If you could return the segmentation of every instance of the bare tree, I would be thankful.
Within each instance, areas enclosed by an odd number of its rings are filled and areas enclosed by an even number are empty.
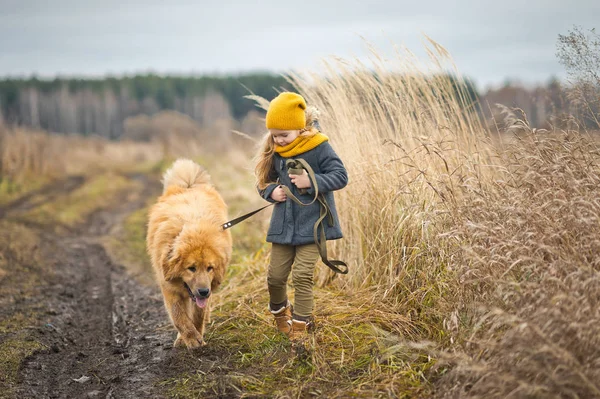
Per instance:
[[[600,129],[600,37],[594,29],[586,30],[576,25],[567,35],[559,35],[557,47],[557,56],[566,69],[572,86],[569,93],[574,105],[580,109],[585,122]]]

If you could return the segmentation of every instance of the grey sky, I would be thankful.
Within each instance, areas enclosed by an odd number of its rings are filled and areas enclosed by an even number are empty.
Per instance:
[[[587,28],[600,28],[600,0],[547,1],[535,0],[509,0],[401,1],[397,0],[357,1],[312,0],[290,1],[273,0],[259,1],[136,1],[92,0],[62,1],[0,0],[0,76],[29,76],[34,73],[46,77],[61,75],[96,76],[143,72],[190,74],[268,70],[279,72],[292,68],[318,70],[320,59],[333,55],[344,57],[366,57],[366,46],[359,36],[363,36],[384,52],[392,50],[391,42],[403,45],[420,54],[422,34],[426,34],[448,49],[462,73],[474,79],[479,87],[501,83],[506,77],[517,78],[528,83],[545,82],[551,75],[564,76],[564,71],[555,56],[557,35],[566,34],[575,24]]]

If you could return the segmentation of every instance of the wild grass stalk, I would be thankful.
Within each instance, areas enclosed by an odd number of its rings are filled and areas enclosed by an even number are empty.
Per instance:
[[[349,169],[350,184],[336,196],[346,238],[331,246],[338,256],[352,265],[348,278],[336,280],[347,291],[370,288],[371,300],[390,313],[409,314],[420,332],[418,339],[432,339],[440,359],[446,359],[454,367],[443,379],[437,380],[439,396],[508,397],[554,396],[599,397],[600,365],[597,326],[600,319],[600,201],[600,156],[597,143],[583,132],[536,131],[524,120],[508,112],[509,132],[493,143],[464,92],[461,77],[450,78],[442,72],[454,69],[445,51],[432,41],[428,47],[430,63],[424,66],[408,53],[399,52],[393,65],[375,54],[368,68],[359,61],[335,60],[325,64],[326,75],[309,73],[292,75],[291,80],[310,103],[321,110],[321,126]],[[330,282],[330,275],[324,269],[320,282]]]

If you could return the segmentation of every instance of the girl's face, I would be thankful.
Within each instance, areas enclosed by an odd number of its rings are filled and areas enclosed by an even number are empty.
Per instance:
[[[270,132],[274,140],[275,144],[282,147],[287,145],[294,141],[299,135],[300,130],[287,130],[269,129]]]

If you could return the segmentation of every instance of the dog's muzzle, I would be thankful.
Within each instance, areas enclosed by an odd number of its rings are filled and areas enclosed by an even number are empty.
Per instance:
[[[195,295],[188,285],[184,281],[184,285],[188,292],[192,301],[200,308],[202,308],[202,309],[206,307],[208,300],[209,295],[210,297],[210,289],[206,288],[202,288],[197,290],[198,295]]]

